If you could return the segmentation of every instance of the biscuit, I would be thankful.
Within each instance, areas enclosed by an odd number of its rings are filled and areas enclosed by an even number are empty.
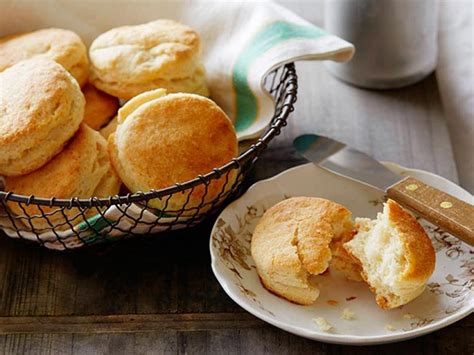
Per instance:
[[[108,145],[113,165],[124,183],[132,192],[156,190],[168,187],[194,179],[228,163],[237,155],[237,140],[235,131],[231,122],[224,112],[212,100],[193,94],[171,94],[160,97],[160,89],[150,93],[145,93],[134,98],[118,111],[118,126],[114,134],[110,135]],[[171,213],[179,211],[183,215],[194,214],[199,205],[201,213],[211,207],[210,201],[222,196],[230,189],[236,178],[235,170],[218,178],[213,180],[206,186],[202,184],[184,192],[175,194],[170,198],[149,200],[148,205]],[[185,206],[186,210],[180,211]]]
[[[50,59],[62,65],[78,82],[81,87],[85,85],[88,79],[89,65],[86,47],[78,35],[71,31],[62,29],[52,28],[39,30],[32,32],[8,36],[0,38],[0,72],[23,60],[33,58],[41,58]]]
[[[29,174],[18,177],[6,177],[5,182],[6,190],[22,195],[49,198],[54,197],[60,199],[100,197],[107,197],[118,193],[121,183],[110,162],[107,151],[106,140],[97,132],[82,124],[75,136],[62,151],[43,167]],[[15,215],[34,217],[21,220],[28,228],[33,228],[38,232],[49,229],[54,225],[56,230],[62,230],[71,228],[58,207],[53,207],[30,205],[20,207],[17,203],[9,201],[6,205]],[[68,209],[64,207],[63,211],[72,225],[78,224],[84,220],[78,208]],[[88,210],[85,216],[91,216],[98,213],[95,209]],[[49,222],[44,218],[33,218],[47,213]]]
[[[109,123],[116,114],[119,107],[118,99],[97,89],[92,85],[89,84],[84,87],[83,92],[86,102],[83,122],[93,129],[98,130]]]
[[[434,271],[435,263],[435,253],[431,242],[423,228],[413,216],[392,200],[388,200],[384,207],[383,213],[379,213],[376,220],[372,220],[364,218],[356,219],[358,232],[352,240],[344,244],[344,247],[362,267],[361,275],[375,294],[377,304],[384,309],[391,309],[407,303],[420,295],[423,291],[429,278]]]
[[[319,295],[319,290],[313,275],[318,275],[327,270],[333,256],[331,246],[332,240],[349,239],[353,236],[353,224],[350,211],[343,206],[325,199],[309,197],[294,197],[280,202],[267,210],[258,222],[251,240],[251,254],[255,262],[258,274],[263,284],[267,289],[284,298],[298,304],[309,305],[315,302]]]
[[[84,97],[76,80],[60,65],[49,59],[34,58],[20,62],[0,73],[0,175],[15,176],[27,174],[39,168],[45,164],[55,155],[60,152],[64,145],[74,134],[82,121],[84,109]]]
[[[166,89],[154,89],[141,94],[135,97],[128,101],[126,105],[121,108],[117,116],[112,119],[104,128],[100,130],[102,136],[107,139],[111,134],[115,132],[119,122],[123,122],[128,115],[137,108],[143,104],[154,99],[167,95]]]
[[[110,135],[115,132],[116,129],[118,124],[117,120],[117,116],[115,116],[110,122],[99,131],[102,136],[107,140]]]
[[[130,114],[141,106],[155,99],[162,98],[160,97],[166,96],[167,92],[165,89],[156,89],[149,91],[145,92],[133,98],[126,103],[118,112],[117,119],[117,123],[123,123]]]
[[[201,48],[199,35],[191,28],[171,20],[158,20],[144,24],[115,28],[102,34],[93,41],[89,51],[91,63],[91,83],[98,88],[114,96],[127,100],[141,93],[157,88],[163,88],[171,92],[188,92],[207,96],[209,93],[205,81],[205,72],[200,58]]]

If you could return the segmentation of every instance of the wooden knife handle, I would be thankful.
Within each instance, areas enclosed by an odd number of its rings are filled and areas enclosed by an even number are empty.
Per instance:
[[[412,177],[408,177],[386,190],[388,197],[413,210],[425,219],[469,244],[474,246],[474,206],[458,199],[448,194],[426,184]]]

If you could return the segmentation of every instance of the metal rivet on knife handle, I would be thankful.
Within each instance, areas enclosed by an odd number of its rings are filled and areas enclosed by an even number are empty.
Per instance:
[[[410,184],[405,187],[405,188],[410,191],[414,191],[418,189],[418,185],[416,184]]]
[[[448,209],[454,206],[453,205],[451,202],[447,201],[444,201],[440,203],[440,207],[445,208],[443,209]]]

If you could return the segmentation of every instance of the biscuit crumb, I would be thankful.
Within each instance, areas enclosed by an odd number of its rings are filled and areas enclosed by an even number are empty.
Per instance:
[[[331,331],[333,328],[331,324],[324,318],[322,317],[317,317],[319,318],[314,318],[313,321],[317,324],[320,329],[321,330],[327,332]]]
[[[385,327],[385,329],[391,331],[395,331],[396,329],[393,325],[389,324],[388,323]]]
[[[335,300],[330,299],[330,300],[327,301],[327,304],[333,306],[339,305],[338,304],[339,302]]]
[[[345,308],[342,313],[341,315],[341,319],[348,320],[353,320],[357,317],[355,317],[355,313],[350,310],[349,308]]]
[[[412,319],[416,317],[414,315],[410,313],[407,313],[403,315],[403,318],[406,319]]]

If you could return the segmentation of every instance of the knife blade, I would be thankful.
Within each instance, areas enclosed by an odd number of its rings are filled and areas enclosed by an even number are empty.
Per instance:
[[[384,191],[389,187],[402,180],[402,177],[392,172],[376,160],[368,155],[360,151],[351,148],[342,143],[330,138],[313,134],[298,136],[294,141],[294,146],[299,153],[307,159],[325,169],[337,174],[366,184]]]

